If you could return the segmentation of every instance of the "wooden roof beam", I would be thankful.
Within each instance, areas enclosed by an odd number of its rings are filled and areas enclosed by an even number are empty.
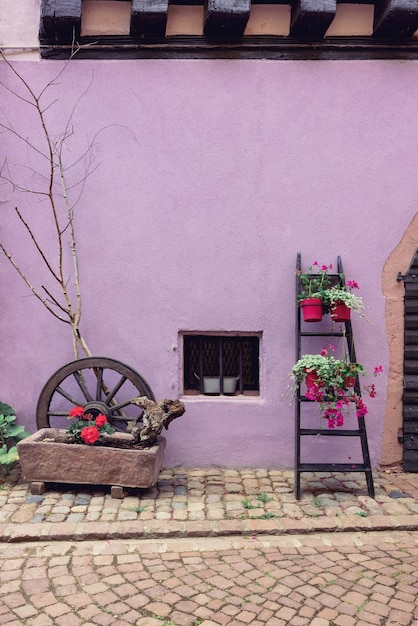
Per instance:
[[[327,31],[334,17],[337,10],[337,0],[295,0],[292,5],[292,11],[290,21],[290,35],[293,37],[313,39],[322,39]]]
[[[131,23],[131,34],[134,36],[145,37],[164,37],[166,29],[168,6],[168,0],[132,0]]]
[[[42,0],[41,11],[41,34],[50,40],[52,39],[61,44],[69,44],[80,37],[81,23],[81,0]]]
[[[223,37],[227,36],[234,37],[242,37],[250,15],[251,4],[251,0],[206,0],[205,5],[204,30],[205,35],[211,37]]]
[[[380,0],[380,2],[376,2],[373,33],[374,37],[387,38],[407,38],[412,37],[414,33],[418,28],[418,4],[417,0]]]
[[[307,39],[322,39],[329,27],[335,16],[336,10],[336,0],[294,0],[292,4],[290,35],[293,37]]]

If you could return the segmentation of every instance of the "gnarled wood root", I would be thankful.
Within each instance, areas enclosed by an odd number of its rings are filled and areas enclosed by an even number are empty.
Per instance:
[[[163,428],[168,429],[169,424],[175,419],[183,415],[186,409],[183,403],[178,400],[174,400],[164,399],[157,403],[145,396],[142,396],[131,399],[131,403],[136,405],[144,409],[143,414],[132,428],[130,432],[134,436],[135,444],[147,446],[151,445],[157,438]]]

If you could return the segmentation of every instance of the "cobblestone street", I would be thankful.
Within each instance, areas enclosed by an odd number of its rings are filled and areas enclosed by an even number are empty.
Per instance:
[[[22,544],[1,544],[0,551],[0,624],[10,626],[26,625],[31,626],[216,626],[286,626],[367,626],[415,626],[418,615],[417,597],[418,581],[418,536],[413,533],[340,533],[329,535],[273,537],[223,538],[87,542],[61,542]]]
[[[108,487],[48,485],[44,493],[34,496],[16,468],[0,488],[0,626],[246,626],[417,626],[418,614],[418,475],[388,469],[374,472],[375,498],[370,498],[362,474],[312,474],[303,478],[301,500],[296,500],[293,493],[293,473],[263,470],[225,470],[217,469],[163,470],[155,489],[128,491],[123,499],[112,498]]]
[[[80,528],[102,528],[114,524],[145,535],[152,529],[160,528],[162,533],[176,536],[187,533],[190,529],[199,534],[239,533],[256,531],[281,532],[297,532],[364,528],[370,530],[418,526],[418,475],[381,471],[374,474],[376,498],[369,498],[363,474],[307,474],[303,476],[301,501],[296,500],[293,491],[293,472],[261,469],[231,470],[214,468],[213,469],[179,469],[162,471],[156,486],[151,489],[127,490],[124,499],[112,498],[108,487],[48,485],[44,494],[31,496],[29,484],[20,478],[17,468],[0,491],[0,532],[7,537],[14,527],[27,529],[27,539],[35,536],[41,526],[45,534],[47,527],[54,533],[65,524],[66,532]]]

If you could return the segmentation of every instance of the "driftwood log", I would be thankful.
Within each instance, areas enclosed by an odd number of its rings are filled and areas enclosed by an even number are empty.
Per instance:
[[[183,414],[186,410],[184,404],[178,400],[174,400],[164,399],[157,403],[145,396],[141,396],[132,399],[131,403],[136,405],[144,409],[142,416],[137,420],[136,424],[132,427],[130,432],[134,437],[135,445],[150,446],[157,438],[163,428],[168,429],[169,424],[175,419]]]

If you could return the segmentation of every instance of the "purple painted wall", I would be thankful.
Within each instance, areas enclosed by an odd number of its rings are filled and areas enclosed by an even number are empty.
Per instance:
[[[92,152],[99,167],[88,180],[76,212],[84,305],[82,329],[94,354],[116,358],[134,367],[147,379],[158,399],[182,395],[180,331],[261,331],[260,398],[185,397],[186,415],[169,427],[166,465],[199,465],[292,467],[293,461],[293,407],[284,396],[295,355],[294,269],[297,250],[301,252],[305,268],[313,259],[332,264],[341,254],[347,277],[359,282],[370,322],[354,318],[357,358],[371,370],[375,364],[389,365],[381,280],[383,266],[416,212],[418,189],[416,104],[418,96],[418,63],[389,61],[333,62],[149,60],[70,63],[54,91],[59,100],[50,111],[57,133],[80,95],[92,83],[75,111],[71,150],[82,151],[101,127]],[[41,387],[54,371],[73,358],[70,330],[51,317],[34,299],[4,258],[0,258],[1,299],[0,336],[3,360],[0,387],[0,399],[14,405],[20,421],[35,431],[34,410]],[[0,236],[36,272],[36,261],[12,213],[14,204],[39,215],[39,227],[48,235],[37,197],[18,194],[2,186]],[[378,397],[369,403],[368,432],[373,464],[379,463],[385,402],[386,376],[378,380]],[[60,63],[44,61],[37,63],[19,63],[19,69],[37,89],[56,74]],[[31,131],[31,117],[5,95],[1,106],[24,133]],[[0,147],[1,162],[6,154],[11,164],[30,165],[26,148],[19,151],[7,136]],[[352,456],[346,445],[338,450],[339,461]],[[313,456],[322,455],[323,441],[311,446]],[[2,80],[12,80],[3,62],[0,66]]]

